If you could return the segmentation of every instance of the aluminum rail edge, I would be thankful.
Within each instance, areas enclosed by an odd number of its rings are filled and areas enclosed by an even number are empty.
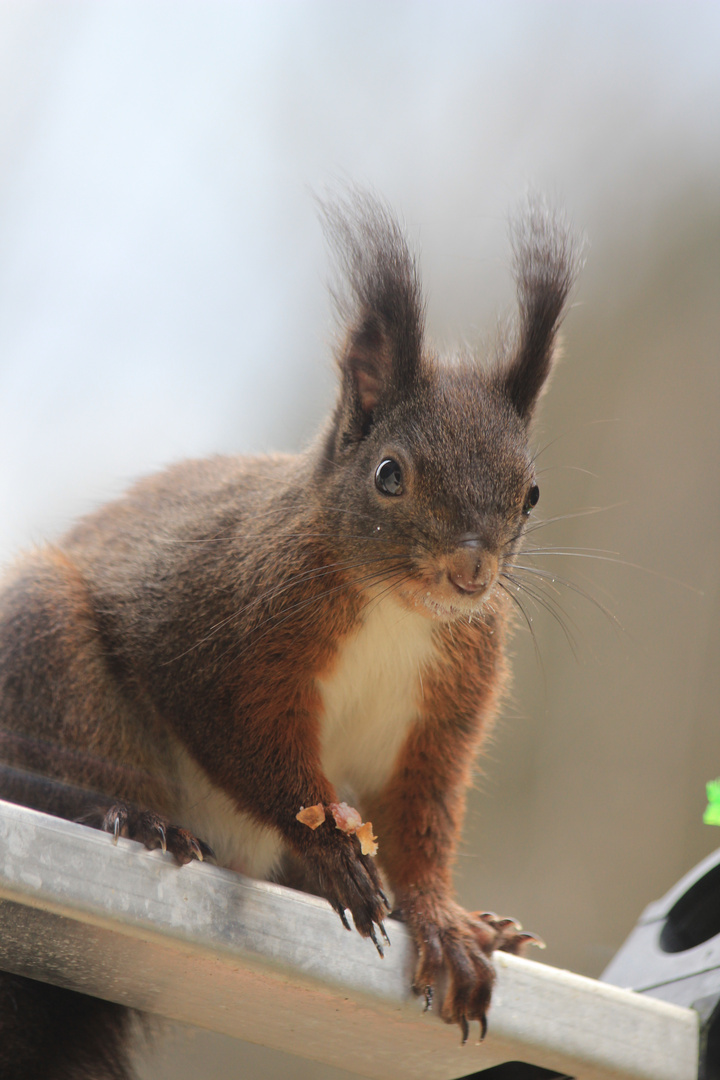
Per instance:
[[[581,1080],[697,1080],[698,1022],[695,1012],[530,961],[496,953],[497,981],[486,1040],[478,1046],[476,1024],[464,1049],[458,1032],[424,1011],[409,989],[414,953],[406,928],[392,920],[387,924],[392,943],[381,960],[370,942],[346,930],[324,901],[200,862],[179,868],[170,856],[122,839],[115,846],[105,834],[0,800],[0,968],[78,990],[380,1080],[454,1080],[512,1060],[534,1065]]]

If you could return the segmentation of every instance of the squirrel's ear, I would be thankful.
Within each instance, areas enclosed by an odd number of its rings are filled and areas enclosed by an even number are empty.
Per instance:
[[[355,188],[349,188],[342,197],[320,202],[320,213],[326,235],[333,251],[341,279],[333,294],[342,328],[338,360],[342,379],[340,406],[346,439],[361,438],[369,429],[377,413],[408,393],[414,384],[421,362],[424,318],[424,307],[416,265],[400,227],[388,208],[374,196]]]
[[[566,222],[558,215],[551,212],[539,198],[532,198],[525,213],[510,227],[519,310],[518,329],[509,356],[501,365],[497,374],[505,390],[521,417],[529,421],[552,368],[558,331],[569,295],[582,263],[581,250]]]
[[[383,330],[376,317],[369,313],[359,326],[349,329],[339,360],[343,381],[343,397],[355,397],[362,413],[371,417],[393,381],[393,341]]]

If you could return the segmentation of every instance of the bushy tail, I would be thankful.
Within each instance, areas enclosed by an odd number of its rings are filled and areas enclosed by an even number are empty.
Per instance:
[[[135,1014],[123,1006],[12,974],[0,972],[0,1076],[5,1080],[132,1080],[128,1052],[129,1037]]]

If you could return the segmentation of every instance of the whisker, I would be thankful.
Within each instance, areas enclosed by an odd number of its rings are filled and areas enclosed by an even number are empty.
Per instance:
[[[275,615],[271,615],[258,626],[256,630],[266,626],[266,630],[259,637],[253,632],[252,639],[245,647],[234,654],[229,664],[220,671],[224,672],[233,663],[244,655],[272,632],[298,612],[318,604],[329,597],[357,585],[380,584],[385,580],[389,580],[391,574],[398,573],[406,567],[399,566],[389,571],[387,569],[358,579],[352,579],[322,593],[305,599]],[[232,650],[231,646],[218,659],[222,657]],[[371,596],[364,607],[375,598]]]
[[[596,473],[582,467],[570,465],[557,465],[547,466],[543,469],[537,471],[535,475],[541,476],[551,471],[557,471],[559,470],[576,472],[590,477],[597,480],[600,477]]]
[[[687,590],[701,597],[705,595],[704,590],[700,589],[672,576],[645,566],[620,558],[617,553],[601,549],[583,548],[544,548],[525,547],[522,552],[536,556],[559,555],[569,557],[590,559],[617,565],[636,570]]]
[[[532,546],[524,545],[523,552],[530,554],[548,554],[571,555],[578,553],[582,553],[591,556],[619,556],[619,552],[609,549],[605,549],[593,548],[585,546],[554,546],[544,548]]]
[[[617,617],[598,599],[571,580],[560,577],[549,571],[534,567],[528,567],[519,563],[506,564],[514,571],[521,571],[533,575],[545,583],[553,585],[558,584],[580,596],[592,604],[618,629],[625,630]],[[558,589],[554,590],[559,593]]]
[[[386,596],[399,589],[402,582],[398,580],[393,581],[389,576],[390,584],[386,589],[384,589],[376,595],[369,597],[368,599],[361,609],[362,610],[372,610],[379,605]],[[373,608],[369,608],[372,603]]]
[[[627,500],[606,506],[598,507],[590,507],[570,513],[558,515],[545,519],[535,521],[527,526],[525,531],[526,535],[530,534],[545,526],[559,522],[593,515],[609,511],[627,505]]]
[[[157,537],[153,538],[156,543],[172,546],[188,546],[193,545],[231,543],[239,540],[250,539],[246,533],[234,533],[227,536],[221,536],[191,539],[180,539]],[[337,541],[337,530],[326,530],[284,529],[280,528],[274,531],[273,536],[277,538],[289,539],[288,538],[309,540],[328,537]],[[369,534],[359,533],[344,533],[344,538],[350,539],[354,541],[376,543],[386,543],[391,541],[392,537],[374,532]]]
[[[500,580],[496,583],[501,588],[517,607],[520,611],[531,636],[536,660],[543,674],[544,682],[545,680],[545,668],[541,652],[537,641],[537,637],[532,623],[532,619],[525,610],[519,598]]]
[[[567,613],[558,609],[558,603],[551,598],[544,596],[528,586],[527,582],[521,581],[503,569],[502,575],[508,582],[527,595],[532,601],[545,610],[553,617],[561,628],[575,659],[578,660],[578,642],[568,625],[569,622],[577,631],[577,626]]]
[[[208,629],[207,633],[182,652],[169,661],[164,662],[163,666],[176,662],[210,641],[222,629],[257,607],[270,602],[299,585],[344,571],[368,565],[368,558],[362,558],[354,561],[344,560],[314,568],[291,579],[272,589],[267,590]],[[388,554],[374,557],[371,561],[377,563],[396,559],[397,556]]]
[[[621,418],[611,418],[595,420],[581,426],[580,425],[570,428],[545,444],[536,452],[532,459],[533,463],[544,453],[553,446],[564,439],[573,435],[589,426],[596,426],[606,424],[612,424],[621,422]]]

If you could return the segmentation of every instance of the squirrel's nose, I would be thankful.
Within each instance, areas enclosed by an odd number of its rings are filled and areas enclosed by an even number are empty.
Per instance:
[[[497,574],[498,564],[497,556],[483,547],[479,539],[462,540],[454,552],[447,559],[447,571],[450,581],[462,592],[470,594],[483,592],[490,588]]]

